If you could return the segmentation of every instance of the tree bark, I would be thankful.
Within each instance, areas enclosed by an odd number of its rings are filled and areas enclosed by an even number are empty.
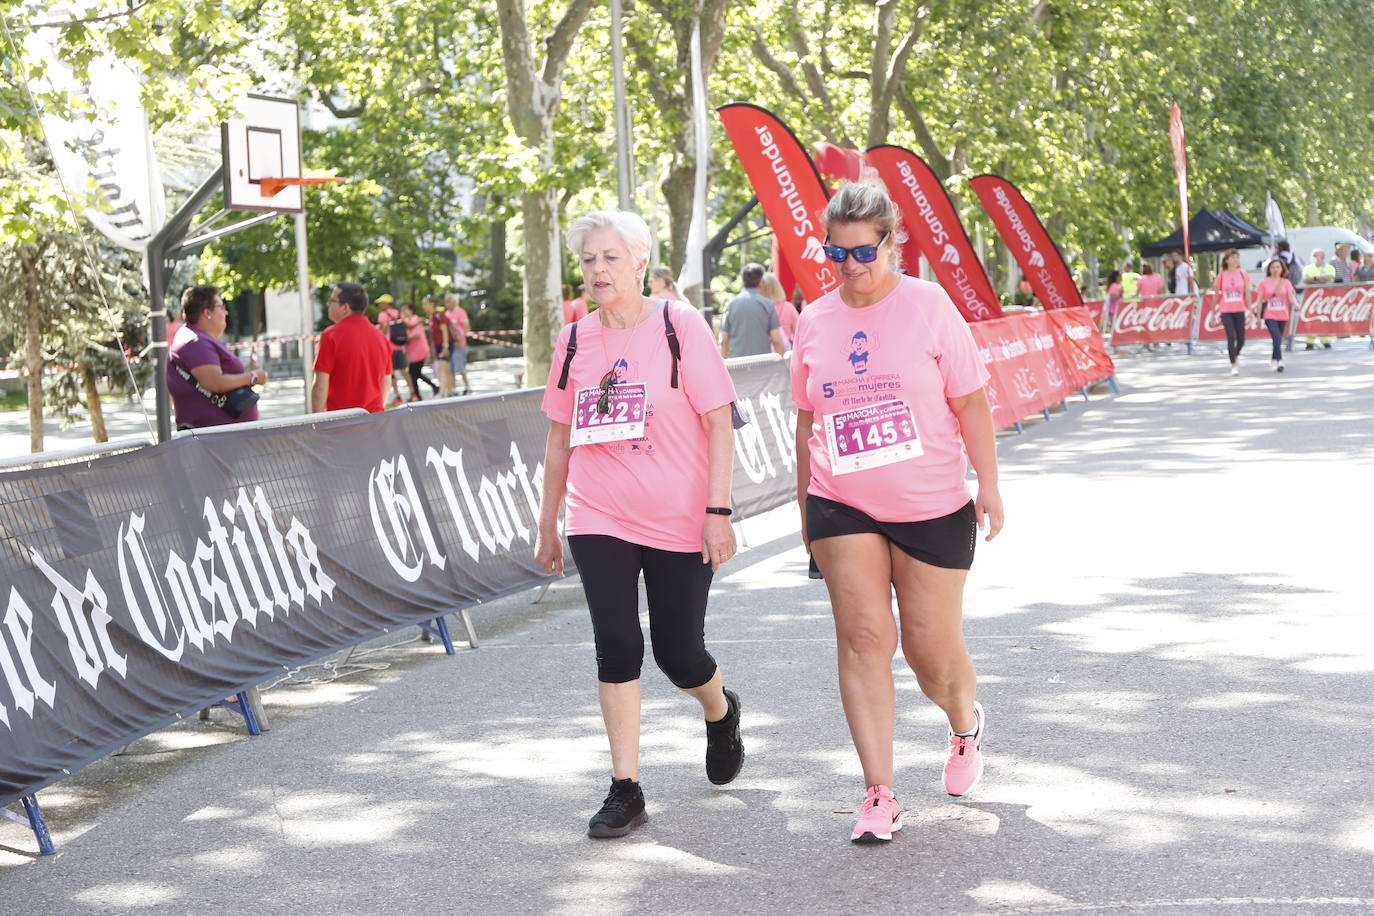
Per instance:
[[[21,251],[19,255],[24,276],[27,313],[25,324],[25,357],[27,369],[27,392],[31,453],[38,453],[44,451],[42,375],[43,369],[41,291],[38,265],[42,256],[42,252],[26,253]]]
[[[91,421],[93,440],[97,443],[103,443],[109,441],[103,415],[103,409],[99,394],[96,375],[89,367],[83,366],[81,370],[83,375],[83,383],[87,401],[87,406]]]
[[[507,220],[503,217],[489,222],[488,232],[490,268],[490,288],[488,292],[488,300],[496,300],[504,291],[507,281]],[[493,203],[503,205],[501,201],[494,199]]]
[[[513,128],[528,148],[538,151],[544,175],[553,174],[553,124],[559,103],[563,71],[580,26],[596,0],[569,0],[566,12],[543,43],[546,56],[540,73],[532,52],[523,0],[499,0],[498,7],[509,114]],[[561,270],[558,196],[556,187],[532,187],[521,194],[525,261],[523,330],[526,386],[542,385],[548,374],[554,344],[561,325]]]

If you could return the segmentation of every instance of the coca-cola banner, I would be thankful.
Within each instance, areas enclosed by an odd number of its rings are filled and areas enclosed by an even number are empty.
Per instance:
[[[1099,299],[1094,300],[1086,300],[1083,305],[1097,327],[1102,328],[1103,323],[1105,308],[1105,300]]]
[[[1190,341],[1196,301],[1192,296],[1166,296],[1124,300],[1119,303],[1111,336],[1112,344],[1116,345]]]
[[[1211,341],[1226,339],[1225,327],[1222,322],[1220,308],[1220,300],[1212,291],[1202,295],[1202,313],[1197,339]],[[1247,310],[1245,322],[1245,336],[1247,340],[1260,338],[1268,340],[1269,334],[1261,318],[1253,312]]]
[[[987,389],[996,429],[1006,428],[1063,400],[1077,389],[1114,374],[1114,366],[1092,317],[1085,309],[1028,312],[970,324],[970,328],[990,377]]]
[[[788,127],[765,109],[746,103],[733,103],[717,109],[721,120],[772,229],[781,252],[802,290],[805,301],[813,301],[839,285],[838,275],[823,251],[824,229],[819,219],[828,201],[828,193],[811,158]]]
[[[545,579],[533,558],[548,423],[539,411],[541,390],[529,390],[311,424],[217,432],[76,464],[0,474],[0,573],[7,590],[0,616],[0,807],[137,738],[282,670],[402,626],[536,585]],[[731,362],[741,411],[751,422],[736,434],[735,502],[746,515],[780,505],[795,498],[794,427],[786,361],[771,356]]]
[[[1371,334],[1371,319],[1374,314],[1374,285],[1363,284],[1348,286],[1310,286],[1304,291],[1301,313],[1295,333],[1313,336],[1361,336]]]
[[[977,257],[942,183],[925,162],[913,152],[898,146],[883,145],[870,148],[866,155],[901,211],[904,226],[930,264],[939,282],[968,321],[979,321],[1002,316],[1001,306],[984,269]]]
[[[981,204],[1016,259],[1041,304],[1047,308],[1082,307],[1082,301],[1070,271],[1060,252],[1031,206],[1016,188],[1007,180],[995,175],[980,175],[971,179],[970,183]]]

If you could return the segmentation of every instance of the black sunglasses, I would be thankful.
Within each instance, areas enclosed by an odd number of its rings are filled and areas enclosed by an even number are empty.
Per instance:
[[[605,415],[609,413],[609,404],[610,390],[614,382],[614,374],[615,370],[613,366],[603,377],[600,383],[600,395],[596,403],[597,412],[601,415]]]
[[[827,257],[835,263],[844,263],[852,253],[855,260],[860,263],[871,263],[877,259],[879,249],[888,239],[890,233],[884,233],[877,245],[848,248],[829,244],[828,234],[822,247]]]

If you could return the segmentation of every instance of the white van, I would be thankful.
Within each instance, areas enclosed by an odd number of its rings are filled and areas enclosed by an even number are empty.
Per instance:
[[[1311,253],[1314,248],[1321,248],[1326,254],[1326,262],[1331,264],[1334,255],[1335,244],[1347,243],[1355,246],[1361,253],[1374,251],[1373,243],[1344,228],[1328,226],[1289,228],[1285,234],[1291,249],[1304,265],[1311,263]],[[1270,258],[1272,249],[1255,247],[1239,250],[1241,267],[1256,281],[1264,275],[1264,266]]]

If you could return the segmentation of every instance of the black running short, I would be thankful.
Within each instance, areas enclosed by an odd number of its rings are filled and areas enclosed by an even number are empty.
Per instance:
[[[392,370],[406,371],[409,364],[404,349],[392,349]]]
[[[951,514],[933,519],[911,522],[885,522],[876,520],[860,510],[836,501],[808,494],[806,500],[807,536],[812,541],[830,537],[864,533],[881,534],[914,559],[937,567],[967,570],[971,568],[976,546],[977,524],[972,500]]]

